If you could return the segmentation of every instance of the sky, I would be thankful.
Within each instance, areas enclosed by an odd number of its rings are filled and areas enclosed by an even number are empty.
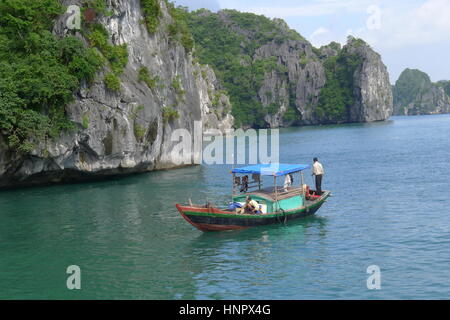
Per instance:
[[[450,0],[175,0],[176,4],[187,6],[191,9],[206,8],[215,11],[222,9],[232,9],[264,15],[271,18],[283,18],[291,28],[296,30],[315,46],[319,47],[332,41],[336,41],[344,44],[348,35],[362,38],[381,54],[390,74],[391,83],[395,83],[402,71],[407,68],[419,69],[429,74],[433,81],[450,80]]]

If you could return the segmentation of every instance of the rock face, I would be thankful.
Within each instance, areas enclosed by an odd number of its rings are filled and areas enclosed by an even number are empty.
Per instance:
[[[356,70],[353,77],[354,93],[354,104],[349,110],[349,122],[365,122],[382,121],[388,119],[393,113],[393,95],[388,72],[386,67],[382,61],[381,56],[370,48],[367,44],[359,42],[355,39],[351,39],[347,45],[350,54],[355,54],[362,59],[362,62]]]
[[[273,57],[277,57],[279,63],[286,68],[287,73],[283,75],[274,71],[265,75],[264,83],[259,91],[259,98],[264,106],[276,104],[280,106],[279,111],[274,115],[267,115],[266,120],[271,127],[277,127],[294,124],[303,125],[320,124],[326,122],[315,112],[318,105],[322,88],[326,85],[327,79],[324,67],[326,59],[336,56],[343,50],[329,47],[321,47],[321,54],[317,55],[309,43],[290,40],[280,44],[272,43],[263,46],[256,51],[255,60]],[[345,54],[354,55],[360,58],[360,62],[353,75],[353,105],[349,106],[347,118],[341,122],[364,122],[383,121],[389,118],[393,112],[393,97],[387,69],[383,63],[379,54],[374,51],[366,44],[350,38],[348,44],[344,46]],[[293,102],[299,114],[299,119],[283,120],[283,116],[287,111],[290,100],[290,94],[295,98]],[[273,92],[269,100],[265,94],[267,92]]]
[[[407,69],[402,72],[393,89],[394,95],[394,110],[396,115],[420,115],[439,114],[450,113],[450,96],[448,91],[449,86],[447,81],[441,81],[437,83],[432,83],[432,82],[427,74],[417,69]]]
[[[386,66],[382,62],[380,55],[371,49],[364,41],[350,37],[347,44],[342,48],[340,44],[334,42],[327,46],[317,49],[280,19],[271,20],[264,17],[225,9],[215,14],[203,9],[190,14],[190,23],[196,42],[201,47],[200,62],[212,65],[223,76],[219,82],[228,91],[233,102],[233,110],[238,122],[236,110],[250,100],[251,104],[259,106],[249,111],[250,107],[242,108],[242,113],[256,112],[266,121],[263,125],[253,122],[246,125],[274,127],[297,125],[310,125],[326,123],[361,122],[381,121],[389,118],[393,112],[393,102],[392,91]],[[247,96],[236,88],[235,79],[238,72],[233,73],[228,70],[239,69],[239,65],[231,61],[237,55],[241,58],[241,66],[258,69],[260,65],[266,66],[261,81],[256,80],[249,88]],[[334,86],[333,82],[341,79],[330,79],[330,74],[335,74],[338,68],[347,70],[351,73],[348,81]],[[344,105],[337,111],[332,109],[339,106],[333,106],[335,91],[340,91]],[[260,74],[248,71],[247,78],[260,79]],[[351,65],[351,57],[358,61],[357,66]],[[330,82],[334,87],[323,90]],[[327,68],[332,62],[336,68]],[[223,41],[213,41],[226,37]],[[221,56],[230,56],[223,60]]]
[[[64,135],[57,141],[42,142],[31,154],[23,155],[10,152],[4,140],[0,134],[0,188],[74,180],[127,173],[142,172],[158,169],[172,168],[179,165],[179,159],[171,154],[172,148],[180,141],[171,141],[172,133],[178,129],[185,129],[194,137],[194,123],[198,122],[200,135],[204,129],[213,128],[227,129],[233,126],[233,118],[229,114],[231,107],[227,96],[216,89],[216,78],[212,70],[193,61],[192,57],[181,44],[169,40],[167,29],[172,20],[164,1],[160,1],[162,12],[159,29],[155,34],[149,34],[145,25],[141,23],[143,16],[140,0],[108,0],[108,9],[113,14],[99,17],[99,22],[109,31],[111,43],[115,45],[127,44],[128,54],[128,62],[122,75],[120,92],[113,92],[107,89],[103,80],[108,68],[99,73],[94,83],[89,86],[85,85],[77,92],[75,101],[66,107],[67,116],[77,124],[78,128]],[[151,74],[159,76],[159,85],[151,90],[144,82],[139,81],[139,70],[145,66]],[[69,31],[65,27],[65,16],[55,24],[54,33],[60,37]],[[190,164],[200,163],[200,154],[192,153]],[[178,117],[167,118],[164,112],[168,108],[177,113]],[[82,5],[84,1],[73,1],[63,1],[64,5]],[[174,80],[179,83],[178,89],[173,87]]]
[[[267,44],[256,50],[254,57],[255,61],[275,57],[286,72],[284,73],[275,70],[265,74],[263,83],[259,91],[259,97],[264,107],[268,108],[271,104],[279,106],[278,112],[274,114],[268,114],[265,119],[271,127],[275,127],[288,126],[294,124],[299,124],[306,125],[319,123],[314,114],[314,106],[317,105],[321,89],[325,84],[326,78],[323,66],[320,60],[312,51],[312,46],[306,41],[288,40],[280,44],[274,43]],[[290,106],[298,110],[299,117],[285,119],[284,115],[287,113]],[[271,91],[271,95],[266,94]]]

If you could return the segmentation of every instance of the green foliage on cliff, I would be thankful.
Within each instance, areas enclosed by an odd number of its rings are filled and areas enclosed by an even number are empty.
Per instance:
[[[169,13],[174,21],[168,26],[169,36],[172,41],[179,41],[183,45],[187,52],[191,52],[194,47],[194,40],[187,23],[189,14],[186,7],[177,7],[172,3],[166,1],[169,11]]]
[[[162,111],[162,117],[164,122],[167,123],[174,120],[179,118],[180,116],[177,110],[176,110],[172,107],[164,107]]]
[[[302,36],[295,31],[288,28],[287,24],[281,19],[276,19],[272,20],[262,15],[258,15],[251,13],[240,12],[235,10],[224,10],[226,13],[228,18],[233,24],[235,26],[249,34],[251,39],[247,45],[248,51],[250,52],[255,50],[263,44],[275,41],[279,43],[289,40],[306,41]]]
[[[323,46],[319,49],[322,50],[325,48],[329,48],[338,52],[342,49],[342,47],[340,43],[333,41],[332,42],[325,46]]]
[[[117,92],[120,91],[121,85],[120,79],[113,73],[108,73],[110,74],[105,75],[104,81],[106,86],[109,90]]]
[[[73,98],[73,94],[79,87],[82,80],[92,80],[96,72],[103,64],[103,60],[96,50],[85,48],[80,40],[71,36],[61,39],[54,37],[50,31],[57,16],[66,10],[57,0],[13,0],[15,1],[0,1],[0,130],[12,150],[27,152],[33,149],[35,143],[59,136],[62,130],[73,128],[73,124],[66,118],[64,108]]]
[[[187,20],[188,11],[186,7],[177,6],[173,3],[167,0],[163,0],[166,6],[172,19],[171,23],[168,25],[167,30],[170,40],[179,42],[183,45],[187,52],[191,52],[194,47],[194,40],[188,27]],[[145,19],[145,23],[150,34],[156,33],[161,23],[162,11],[159,0],[141,0],[141,3]]]
[[[159,0],[141,0],[141,4],[145,18],[145,23],[150,34],[151,33],[155,33],[157,30],[160,23],[160,18],[162,14],[161,8],[159,2]]]
[[[108,9],[107,3],[106,0],[89,0],[84,3],[84,8],[90,8],[94,9],[97,14],[110,15],[111,15],[111,13]]]
[[[156,89],[160,81],[160,78],[157,76],[152,77],[147,67],[141,67],[139,70],[139,78],[138,76],[139,81],[146,83],[149,88],[153,90]]]
[[[174,77],[171,84],[172,88],[173,88],[177,95],[181,96],[185,94],[185,92],[182,87],[181,79],[179,75],[178,75]]]
[[[26,35],[34,32],[39,33],[43,30],[48,30],[52,27],[54,18],[65,11],[57,0],[36,0],[32,1],[20,0],[14,0],[12,1],[0,1],[0,24],[2,28],[2,34],[25,36]]]
[[[128,62],[128,52],[126,44],[118,45],[114,45],[110,44],[109,39],[109,34],[105,27],[99,23],[93,23],[87,25],[85,32],[91,46],[97,48],[107,60],[112,71],[117,77],[121,75]]]
[[[448,96],[450,96],[450,81],[448,81],[442,80],[444,81],[439,81],[437,84],[442,87]]]
[[[356,70],[362,63],[362,58],[355,53],[350,54],[347,48],[341,50],[337,56],[329,57],[324,63],[327,81],[324,87],[320,92],[319,101],[316,111],[317,116],[324,122],[338,122],[345,121],[347,118],[349,108],[354,104],[353,93],[353,77]]]
[[[145,137],[146,131],[147,130],[136,122],[134,124],[134,134],[137,141],[142,143]]]
[[[256,49],[267,43],[274,41],[282,42],[289,39],[304,40],[298,33],[288,29],[284,22],[277,20],[271,20],[265,17],[249,13],[243,13],[233,10],[224,10],[221,14],[226,14],[227,24],[222,20],[220,16],[204,9],[189,13],[188,18],[188,24],[196,43],[196,54],[199,59],[200,63],[210,65],[215,71],[216,75],[228,93],[233,107],[232,112],[237,127],[243,126],[260,127],[267,126],[263,118],[269,113],[274,113],[274,108],[264,108],[258,98],[258,93],[266,72],[274,71],[281,73],[287,73],[286,68],[278,63],[275,57],[253,61]],[[237,31],[242,29],[242,33]]]
[[[84,114],[82,118],[82,126],[84,129],[88,129],[89,128],[89,124],[90,120],[88,115],[86,114]]]

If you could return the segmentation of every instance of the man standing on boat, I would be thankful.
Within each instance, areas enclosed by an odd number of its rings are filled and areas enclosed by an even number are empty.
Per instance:
[[[322,179],[324,174],[324,170],[322,165],[319,161],[318,158],[314,158],[313,160],[314,162],[313,167],[313,171],[312,175],[315,176],[315,180],[316,188],[317,195],[322,195]]]

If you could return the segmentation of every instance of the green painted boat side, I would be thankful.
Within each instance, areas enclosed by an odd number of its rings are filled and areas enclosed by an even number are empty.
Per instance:
[[[328,191],[326,195],[325,192],[320,200],[307,207],[303,207],[287,211],[282,211],[273,214],[257,215],[225,213],[214,213],[194,211],[184,211],[185,214],[190,215],[209,216],[214,217],[227,218],[234,217],[232,218],[254,219],[258,219],[273,218],[282,215],[288,215],[297,214],[314,208],[322,205],[330,195]]]
[[[251,197],[259,203],[267,206],[267,212],[279,211],[279,207],[286,211],[295,210],[304,206],[303,197],[300,195],[295,195],[289,198],[283,199],[278,201],[278,202],[270,200],[261,196],[252,194]],[[240,202],[242,203],[246,201],[247,195],[243,194],[245,195],[240,195],[233,198],[233,202]]]

